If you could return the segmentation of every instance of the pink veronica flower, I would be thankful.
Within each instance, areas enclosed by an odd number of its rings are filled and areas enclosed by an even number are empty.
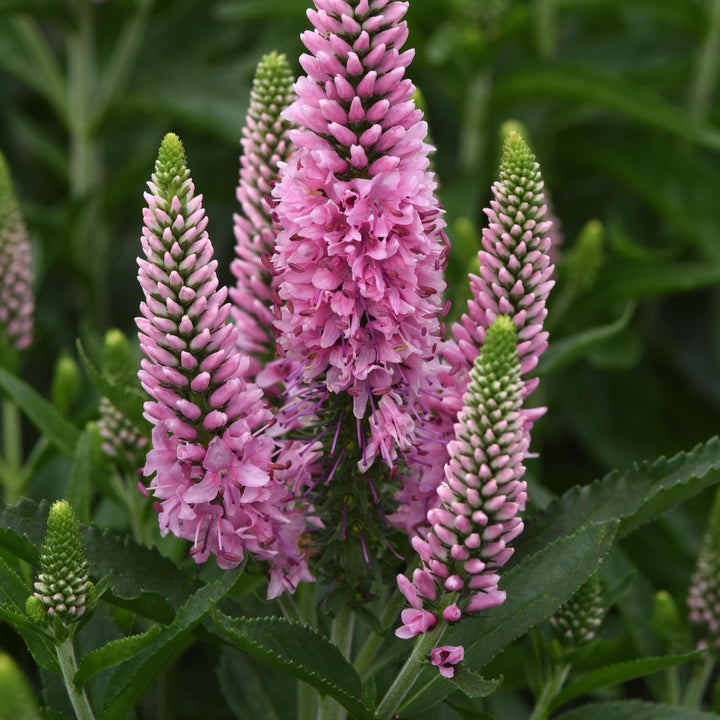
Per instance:
[[[404,76],[414,51],[401,51],[407,36],[406,3],[383,0],[315,0],[316,10],[307,11],[315,30],[301,36],[309,52],[299,60],[307,74],[294,84],[298,98],[283,115],[299,127],[289,134],[297,149],[282,169],[281,179],[274,189],[274,219],[282,227],[272,261],[278,276],[278,342],[283,355],[297,363],[301,381],[353,396],[353,413],[369,432],[360,467],[367,470],[379,453],[389,466],[416,443],[416,419],[439,342],[442,278],[447,252],[444,223],[434,195],[435,180],[428,168],[427,126],[412,100],[414,85]]]
[[[498,569],[504,565],[512,554],[511,541],[521,533],[523,526],[519,513],[524,510],[527,494],[523,462],[527,452],[528,438],[522,408],[523,385],[517,349],[517,334],[512,319],[502,315],[487,329],[484,346],[470,374],[470,382],[463,399],[464,406],[455,425],[455,438],[448,446],[449,461],[445,467],[445,480],[437,489],[439,506],[428,511],[427,520],[430,525],[424,536],[415,536],[411,542],[422,560],[422,568],[414,573],[412,582],[399,575],[399,587],[415,611],[428,606],[436,619],[441,615],[446,622],[457,622],[464,615],[473,614],[505,602],[505,593],[498,589]],[[410,631],[403,615],[403,626],[395,633],[406,638]]]
[[[430,659],[432,664],[438,667],[440,674],[444,677],[453,679],[455,670],[454,666],[461,662],[464,658],[464,650],[463,646],[442,646],[434,649],[430,652]]]
[[[547,345],[548,333],[543,329],[547,296],[554,283],[552,279],[554,268],[549,255],[552,248],[552,224],[548,222],[543,183],[537,162],[529,147],[517,132],[509,132],[506,138],[499,179],[493,186],[494,199],[485,211],[490,223],[483,231],[482,248],[479,253],[480,276],[470,275],[471,298],[468,302],[468,312],[452,327],[453,337],[439,346],[443,361],[437,376],[441,391],[427,401],[431,412],[424,416],[422,430],[427,436],[445,438],[445,443],[426,443],[424,462],[411,464],[409,476],[396,496],[401,507],[390,519],[398,527],[412,534],[416,532],[428,510],[438,505],[436,490],[444,478],[443,469],[449,458],[446,448],[453,435],[453,426],[463,406],[463,396],[468,384],[471,367],[483,345],[487,329],[500,314],[511,316],[517,330],[522,375],[532,373]],[[527,443],[533,422],[545,413],[545,408],[522,409]],[[524,380],[523,397],[529,395],[539,382],[537,377]]]
[[[33,277],[33,258],[27,229],[15,195],[9,169],[3,155],[0,152],[0,341],[4,340],[17,350],[22,350],[31,344],[33,335],[33,327],[34,297],[32,289]]]
[[[241,142],[243,148],[237,197],[243,212],[234,216],[235,248],[236,256],[230,267],[237,281],[235,287],[230,289],[230,296],[233,303],[232,316],[238,328],[238,347],[250,357],[246,378],[254,380],[262,368],[262,363],[275,357],[275,336],[272,325],[274,319],[269,258],[273,251],[278,227],[273,223],[266,201],[277,178],[279,162],[287,159],[292,148],[287,135],[291,124],[281,117],[281,112],[295,99],[292,87],[293,79],[285,56],[273,53],[263,57],[258,65],[253,83],[248,112]],[[278,378],[270,375],[266,369],[265,374],[271,386]]]
[[[193,542],[191,555],[200,563],[213,554],[222,568],[236,567],[248,553],[272,564],[270,593],[275,595],[309,577],[305,557],[297,547],[304,525],[303,516],[293,508],[292,496],[274,474],[278,449],[273,439],[257,433],[273,420],[258,386],[244,380],[249,360],[237,349],[237,329],[228,321],[230,313],[226,289],[218,287],[213,249],[206,231],[207,219],[187,169],[183,147],[176,135],[168,134],[163,141],[146,198],[142,244],[145,259],[139,259],[139,281],[145,295],[137,323],[141,347],[145,355],[139,375],[143,387],[153,399],[145,404],[145,416],[155,427],[144,470],[154,495],[162,534],[169,532]]]

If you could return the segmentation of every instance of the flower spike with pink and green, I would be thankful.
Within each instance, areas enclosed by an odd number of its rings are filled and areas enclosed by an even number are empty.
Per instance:
[[[0,277],[2,281],[0,288],[0,342],[4,341],[16,350],[21,350],[31,345],[33,334],[33,325],[34,297],[32,289],[33,275],[33,258],[27,229],[14,190],[9,168],[4,157],[0,152]]]
[[[137,322],[141,347],[145,355],[138,377],[152,400],[145,403],[145,416],[153,425],[152,449],[148,453],[143,473],[151,479],[149,487],[155,497],[162,534],[170,532],[192,542],[191,554],[198,563],[215,554],[219,567],[234,568],[249,554],[271,564],[269,596],[273,597],[303,581],[311,579],[304,554],[298,548],[299,537],[305,528],[304,515],[295,509],[292,495],[275,474],[277,448],[274,440],[261,432],[273,419],[258,387],[244,379],[249,360],[237,347],[237,329],[229,321],[231,307],[226,301],[227,289],[219,286],[201,195],[196,195],[179,137],[169,133],[163,140],[146,197],[142,243],[144,258],[139,258],[139,281],[145,296]]]
[[[275,335],[272,325],[274,318],[271,290],[272,286],[269,259],[274,250],[276,236],[279,229],[272,219],[267,201],[278,176],[278,163],[287,159],[293,148],[287,135],[292,124],[281,117],[281,113],[294,99],[293,78],[285,56],[274,52],[263,56],[257,67],[250,96],[250,103],[241,140],[243,150],[237,195],[242,211],[234,215],[235,250],[236,256],[230,266],[237,283],[228,291],[233,304],[232,317],[238,329],[238,346],[250,359],[247,377],[254,381],[266,362],[275,359]]]

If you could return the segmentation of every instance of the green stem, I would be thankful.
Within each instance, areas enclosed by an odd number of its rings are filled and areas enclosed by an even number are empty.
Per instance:
[[[483,69],[474,76],[469,82],[466,95],[467,99],[460,136],[459,151],[459,164],[463,171],[476,173],[482,158],[482,151],[483,125],[487,100],[490,93],[491,83],[491,74],[489,69]]]
[[[15,402],[7,398],[2,398],[3,453],[5,476],[5,499],[8,504],[15,504],[21,495],[23,490],[21,421],[19,410]]]
[[[707,685],[715,667],[716,662],[716,658],[712,653],[708,653],[701,664],[696,664],[692,677],[686,689],[684,700],[684,707],[691,709],[700,709],[701,703],[706,691]]]
[[[412,653],[388,690],[376,711],[376,720],[390,720],[395,713],[415,682],[425,664],[430,651],[437,646],[447,626],[446,621],[442,620],[428,632],[417,636]]]
[[[717,77],[718,65],[720,61],[720,0],[712,0],[707,33],[702,47],[697,70],[692,83],[690,101],[690,111],[692,116],[698,120],[706,120],[711,103],[712,96]]]
[[[571,667],[569,664],[565,664],[556,666],[551,673],[537,701],[530,720],[544,720],[548,717],[553,699],[557,696],[565,683]]]
[[[351,658],[352,645],[356,616],[352,608],[345,605],[333,622],[331,632],[331,640],[339,649],[345,658]],[[319,714],[319,720],[343,720],[347,717],[346,710],[332,698],[327,697],[320,703]]]
[[[380,619],[380,632],[373,632],[367,639],[359,651],[354,663],[356,669],[362,678],[366,676],[366,672],[371,665],[379,648],[385,640],[385,636],[384,631],[395,621],[406,602],[404,597],[397,589],[386,604]]]
[[[76,691],[73,682],[77,667],[72,639],[68,637],[63,642],[56,646],[57,657],[59,662],[64,683],[74,710],[77,720],[94,720],[94,715],[84,690]]]
[[[535,32],[538,51],[541,57],[545,59],[551,58],[556,54],[557,40],[557,30],[555,0],[536,0],[535,5]]]

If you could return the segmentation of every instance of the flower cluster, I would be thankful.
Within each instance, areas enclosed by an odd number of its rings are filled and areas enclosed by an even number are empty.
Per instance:
[[[272,260],[278,279],[279,316],[275,324],[281,353],[298,364],[298,380],[332,393],[348,393],[353,399],[353,415],[358,421],[358,443],[364,448],[359,466],[365,471],[379,453],[388,466],[416,443],[416,420],[439,340],[443,270],[448,252],[442,216],[434,195],[435,180],[428,168],[427,126],[412,99],[414,86],[404,75],[414,53],[401,50],[407,36],[406,3],[383,0],[316,0],[316,9],[307,12],[315,29],[301,35],[308,52],[299,59],[307,74],[294,85],[298,97],[284,115],[299,127],[289,133],[297,149],[288,161],[272,194],[277,203],[272,215],[281,228]]]
[[[498,589],[498,569],[507,562],[513,551],[509,544],[524,528],[519,514],[524,509],[527,496],[523,462],[527,452],[528,439],[523,427],[522,398],[523,391],[515,325],[509,317],[500,315],[485,332],[484,344],[470,374],[470,382],[463,399],[464,406],[455,425],[455,438],[448,447],[450,460],[445,467],[446,480],[437,488],[440,507],[429,510],[427,517],[430,528],[425,538],[416,535],[412,543],[422,561],[422,566],[413,573],[412,581],[400,574],[397,583],[412,607],[402,612],[403,625],[395,632],[400,638],[408,638],[432,628],[441,617],[447,622],[457,622],[463,615],[476,613],[504,602],[505,593]]]
[[[689,609],[689,620],[694,627],[699,640],[698,647],[720,647],[720,493],[717,492],[709,517],[696,567],[692,577],[687,602]]]
[[[600,575],[596,573],[576,591],[572,598],[549,618],[550,623],[561,642],[567,649],[573,649],[586,644],[594,639],[603,619],[606,610],[603,600],[603,587]]]
[[[286,160],[292,148],[287,135],[291,124],[281,117],[281,112],[292,102],[294,95],[292,88],[293,79],[285,56],[272,53],[263,57],[258,65],[253,83],[248,112],[241,142],[243,150],[237,196],[243,212],[234,216],[235,249],[236,257],[230,266],[237,282],[230,292],[232,303],[232,316],[238,329],[238,347],[249,356],[248,379],[255,379],[264,362],[275,357],[275,336],[272,325],[274,319],[269,258],[273,251],[278,228],[271,219],[267,199],[277,178],[279,162]]]
[[[161,530],[193,541],[192,555],[200,563],[214,553],[221,568],[236,567],[249,551],[258,559],[272,562],[270,596],[310,577],[305,558],[298,548],[298,540],[304,529],[304,516],[295,509],[287,487],[274,476],[275,467],[287,472],[290,467],[276,457],[278,449],[273,439],[260,433],[273,419],[258,387],[244,379],[249,361],[237,348],[237,330],[228,320],[231,311],[225,288],[219,288],[212,246],[206,231],[207,219],[187,169],[183,147],[176,135],[168,134],[163,141],[146,198],[142,244],[145,259],[139,259],[139,281],[145,295],[137,325],[144,357],[139,375],[142,385],[153,399],[145,404],[145,415],[153,425],[152,448],[148,453],[143,473],[152,479],[149,486],[157,500]]]
[[[79,524],[70,504],[65,500],[54,502],[48,516],[46,538],[41,550],[40,565],[40,572],[34,586],[35,593],[28,600],[28,613],[41,620],[43,612],[52,617],[58,617],[65,625],[78,621],[85,613],[87,605],[92,600],[93,586],[88,577],[88,564],[84,546],[79,531]]]
[[[27,231],[14,191],[8,165],[0,152],[0,275],[2,282],[0,289],[0,341],[5,341],[19,351],[32,343],[34,300],[32,289],[33,275],[33,259]]]

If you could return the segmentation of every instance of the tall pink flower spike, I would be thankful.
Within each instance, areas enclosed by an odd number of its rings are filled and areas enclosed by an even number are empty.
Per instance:
[[[4,341],[19,351],[31,345],[33,334],[34,297],[32,288],[33,278],[33,258],[27,229],[15,195],[9,168],[2,153],[0,153],[0,341]]]
[[[523,376],[532,373],[547,345],[548,333],[543,329],[548,295],[554,284],[552,277],[554,269],[549,256],[552,247],[551,224],[546,218],[544,186],[538,165],[528,145],[517,132],[509,132],[506,137],[499,179],[493,186],[494,199],[485,211],[490,224],[483,230],[482,247],[478,254],[480,274],[470,276],[471,299],[466,314],[452,328],[454,338],[446,341],[441,348],[443,364],[439,375],[443,390],[431,404],[434,414],[427,416],[425,421],[436,435],[452,439],[452,427],[462,407],[462,398],[468,383],[470,369],[483,343],[487,328],[501,313],[511,317],[518,332],[518,352]],[[448,458],[445,448],[436,444],[430,445],[430,454],[422,465],[416,465],[396,497],[400,504],[398,512],[391,518],[396,525],[411,533],[416,532],[428,510],[438,504],[436,489],[443,478],[442,469]],[[545,408],[523,409],[525,430],[528,435],[534,421],[545,413]],[[527,397],[537,385],[538,377],[524,380],[523,397]]]
[[[455,425],[455,438],[448,446],[449,461],[445,467],[445,479],[436,490],[440,505],[427,513],[429,528],[424,538],[414,537],[412,543],[423,565],[414,571],[411,581],[403,575],[398,576],[398,586],[412,607],[402,612],[403,625],[395,632],[400,638],[408,638],[428,630],[440,622],[455,623],[465,615],[471,615],[504,603],[505,593],[498,589],[498,571],[512,555],[511,541],[522,532],[523,524],[520,514],[524,509],[527,496],[523,462],[528,450],[528,435],[525,431],[522,404],[523,389],[515,326],[509,316],[498,316],[486,332],[484,345],[470,374],[470,382],[463,398],[463,408]],[[451,670],[444,663],[437,663],[444,675]]]
[[[154,496],[162,534],[169,532],[192,542],[191,554],[198,563],[214,554],[220,567],[233,568],[249,554],[271,564],[269,598],[294,588],[299,581],[311,579],[305,557],[297,547],[305,526],[304,515],[294,508],[292,495],[275,470],[288,474],[290,468],[273,461],[277,451],[274,440],[260,433],[274,420],[257,386],[244,380],[249,360],[237,349],[237,330],[228,320],[231,308],[226,302],[227,290],[219,287],[201,196],[196,196],[181,141],[170,133],[163,140],[146,200],[142,246],[145,259],[139,259],[139,281],[145,296],[137,322],[141,347],[145,355],[138,377],[153,400],[145,403],[145,417],[154,425],[152,443],[144,469]]]
[[[393,466],[399,453],[407,453],[418,440],[416,426],[440,341],[441,294],[445,286],[442,275],[448,253],[442,215],[434,195],[435,180],[428,168],[427,126],[412,100],[414,86],[404,74],[415,53],[401,50],[408,34],[404,16],[409,3],[384,0],[316,0],[308,15],[315,29],[301,35],[308,52],[299,59],[307,75],[296,82],[297,99],[284,115],[299,127],[289,135],[298,149],[288,161],[272,194],[277,202],[273,217],[282,228],[272,261],[278,275],[278,343],[283,354],[299,364],[296,381],[317,385],[318,392],[347,393],[353,397],[353,414],[358,420],[358,441],[364,450],[359,466],[365,471],[379,454],[388,466]]]
[[[255,381],[265,362],[275,359],[275,335],[272,325],[274,318],[271,290],[272,280],[268,261],[274,249],[276,235],[279,229],[273,222],[266,201],[277,178],[279,162],[287,159],[293,147],[287,136],[291,123],[281,118],[281,112],[291,103],[295,96],[292,89],[293,79],[285,56],[273,52],[263,57],[258,65],[253,83],[245,126],[243,130],[240,174],[237,197],[243,211],[234,216],[235,250],[236,256],[231,265],[231,270],[237,281],[235,287],[230,289],[230,297],[233,303],[232,316],[238,329],[238,346],[250,359],[246,378]],[[283,370],[272,362],[272,369],[266,369],[263,373],[271,383],[282,376]]]

